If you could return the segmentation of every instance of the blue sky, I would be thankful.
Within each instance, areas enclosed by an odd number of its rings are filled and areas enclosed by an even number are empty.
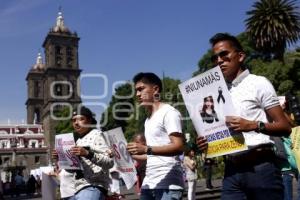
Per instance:
[[[26,109],[25,102],[27,98],[27,88],[25,79],[29,70],[35,62],[39,48],[43,53],[42,44],[50,28],[54,27],[59,7],[61,5],[66,26],[72,31],[76,31],[81,39],[79,45],[79,63],[83,74],[102,74],[106,76],[108,81],[108,95],[103,98],[94,99],[86,98],[82,100],[88,104],[99,104],[104,105],[109,102],[113,89],[113,85],[119,81],[131,80],[134,75],[141,71],[150,71],[162,76],[163,71],[166,76],[183,80],[188,80],[196,69],[198,61],[209,48],[208,39],[217,32],[228,32],[235,35],[245,31],[244,21],[247,17],[245,13],[250,10],[254,0],[228,0],[224,1],[216,0],[90,0],[83,1],[73,0],[1,0],[0,9],[0,63],[1,69],[0,78],[1,82],[0,87],[1,96],[0,101],[0,124],[7,123],[19,123],[26,122]],[[82,79],[81,91],[85,96],[102,95],[104,90],[102,79],[96,78]],[[102,110],[102,106],[90,106],[99,116]]]

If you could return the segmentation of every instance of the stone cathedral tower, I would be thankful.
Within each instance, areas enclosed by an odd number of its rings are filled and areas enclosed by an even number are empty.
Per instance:
[[[56,112],[66,107],[70,109],[81,103],[79,79],[80,73],[78,58],[78,43],[80,39],[76,32],[72,32],[64,25],[64,21],[61,10],[59,11],[55,26],[51,28],[43,43],[45,58],[45,63],[43,63],[41,53],[38,54],[36,63],[30,70],[26,78],[28,90],[28,98],[26,102],[27,110],[27,124],[38,123],[43,124],[47,145],[48,144],[52,150],[54,144],[55,128],[60,118],[57,118]]]

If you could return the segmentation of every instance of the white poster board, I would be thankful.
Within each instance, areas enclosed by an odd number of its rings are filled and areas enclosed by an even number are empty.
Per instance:
[[[219,67],[216,67],[203,73],[184,82],[179,85],[179,88],[184,100],[187,109],[194,126],[199,136],[204,136],[208,142],[208,146],[207,157],[209,158],[228,154],[248,149],[244,142],[244,138],[242,133],[235,133],[227,127],[225,120],[226,116],[236,116],[233,104],[223,75]]]
[[[75,155],[71,154],[70,149],[75,146],[75,142],[74,138],[73,133],[69,133],[65,134],[60,134],[55,136],[55,149],[58,155],[58,165],[60,169],[73,169],[73,170],[77,169],[81,169],[81,164],[79,158]]]
[[[47,175],[49,174],[42,173],[42,200],[55,200],[57,199],[56,195],[56,191],[59,186],[59,184],[57,180],[51,176]]]
[[[127,142],[125,138],[123,133],[122,128],[119,127],[114,129],[104,132],[104,134],[111,148],[113,149],[114,153],[114,161],[117,167],[117,170],[120,174],[126,185],[127,189],[128,189],[132,188],[137,180],[136,170],[131,156],[127,150],[126,148],[127,146]]]

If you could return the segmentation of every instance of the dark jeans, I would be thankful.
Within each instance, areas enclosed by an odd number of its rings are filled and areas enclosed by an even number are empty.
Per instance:
[[[284,200],[293,200],[293,183],[292,185],[293,179],[293,175],[287,174],[284,173],[282,176],[283,177],[284,191]]]
[[[183,195],[183,191],[181,190],[177,190],[159,189],[142,189],[141,192],[140,200],[181,200]]]
[[[212,189],[213,188],[212,183],[212,165],[205,165],[204,167],[206,182],[206,188]]]
[[[251,200],[283,200],[284,195],[281,172],[279,168],[273,163],[269,161],[265,162],[256,163],[252,165],[250,164],[240,165],[227,160],[225,170],[225,175],[223,181],[223,186],[221,198],[223,200],[240,200],[244,199]]]

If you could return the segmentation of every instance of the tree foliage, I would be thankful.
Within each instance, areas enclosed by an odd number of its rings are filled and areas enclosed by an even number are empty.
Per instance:
[[[113,95],[108,107],[107,108],[102,114],[100,121],[100,124],[103,131],[111,129],[118,127],[122,127],[123,131],[124,131],[127,125],[128,121],[132,116],[134,112],[135,108],[134,107],[134,92],[132,84],[128,83],[123,84],[116,88],[115,90],[115,94]]]
[[[297,94],[299,93],[299,88],[296,86],[299,85],[300,75],[300,60],[294,55],[298,52],[289,52],[285,54],[285,58],[287,62],[283,63],[277,60],[273,60],[269,62],[264,61],[260,59],[254,59],[249,62],[249,65],[251,69],[252,73],[264,76],[270,80],[276,90],[278,95],[284,95],[288,93]]]
[[[121,126],[124,132],[127,142],[131,140],[133,135],[136,133],[144,132],[144,122],[148,114],[143,107],[139,106],[133,94],[133,87],[129,82],[118,87],[109,104],[108,108],[102,113],[101,122],[101,126],[103,130],[107,130]],[[162,101],[170,104],[180,111],[184,119],[188,117],[187,111],[184,105],[183,100],[178,87],[180,80],[176,80],[168,77],[162,78],[163,86],[163,90],[161,96]],[[193,127],[190,119],[186,119],[183,123],[184,132],[188,132],[194,135],[195,131]],[[193,135],[192,138],[195,138]]]
[[[70,117],[70,111],[69,107],[65,107],[55,113],[56,117],[63,119],[65,120],[59,120],[55,128],[56,133],[60,134],[64,133],[68,133],[73,132],[72,123]]]
[[[245,20],[247,32],[248,32],[251,39],[255,43],[255,47],[261,52],[269,57],[273,57],[278,60],[283,61],[285,51],[287,44],[293,44],[297,42],[300,37],[300,15],[298,11],[298,7],[296,5],[296,1],[292,0],[260,0],[255,2],[253,6],[254,9],[249,11],[246,14],[250,17]]]

